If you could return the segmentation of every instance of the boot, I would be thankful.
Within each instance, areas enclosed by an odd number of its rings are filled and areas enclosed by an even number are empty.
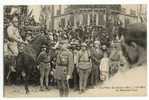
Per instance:
[[[40,87],[40,91],[44,91],[44,88],[42,87]]]

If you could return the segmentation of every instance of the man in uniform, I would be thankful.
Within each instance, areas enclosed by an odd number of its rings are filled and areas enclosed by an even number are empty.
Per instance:
[[[64,41],[60,41],[59,46],[60,49],[57,54],[56,65],[55,73],[54,74],[55,78],[57,81],[57,83],[60,95],[60,96],[64,97],[62,96],[68,96],[69,94],[69,79],[71,78],[73,70],[74,65],[73,62],[73,56],[71,52],[67,49],[67,44],[68,44],[66,40],[62,40]]]
[[[8,36],[9,40],[9,49],[11,50],[12,54],[12,55],[17,56],[18,54],[18,45],[17,47],[18,43],[22,43],[25,41],[23,41],[21,36],[20,35],[19,31],[17,27],[18,27],[18,20],[15,16],[12,20],[12,24],[11,22],[9,26],[7,29]]]
[[[79,83],[80,93],[81,93],[85,92],[88,80],[88,78],[91,72],[92,64],[91,66],[90,54],[90,50],[87,49],[87,44],[86,43],[82,43],[81,47],[82,45],[80,52],[79,50],[78,59],[78,65],[79,79]]]
[[[9,40],[8,47],[9,52],[10,50],[11,62],[10,60],[11,64],[10,63],[11,67],[10,65],[11,71],[15,71],[14,66],[15,68],[16,61],[16,57],[18,54],[18,43],[24,43],[24,41],[23,41],[21,36],[20,35],[18,28],[18,20],[15,16],[12,20],[12,21],[9,25],[7,29],[8,39]]]
[[[50,59],[51,61],[49,54],[47,53],[47,49],[46,45],[42,45],[41,52],[38,57],[37,59],[38,65],[39,66],[37,66],[40,72],[40,90],[43,91],[43,89],[44,91],[43,86],[44,88],[43,83],[45,77],[46,89],[49,89],[48,85],[49,81],[49,74],[51,66],[50,65]]]

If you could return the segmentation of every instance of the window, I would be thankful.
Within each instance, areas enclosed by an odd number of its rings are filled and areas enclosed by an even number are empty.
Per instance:
[[[83,14],[83,25],[87,25],[87,21],[88,17],[87,14]]]

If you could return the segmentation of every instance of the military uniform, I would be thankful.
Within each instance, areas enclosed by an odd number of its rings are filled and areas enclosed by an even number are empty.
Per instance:
[[[90,60],[90,51],[86,49],[87,50],[82,50],[82,48],[79,52],[78,65],[79,79],[79,84],[80,92],[84,92],[86,88],[88,80],[89,74],[90,76],[92,66]],[[84,46],[88,46],[86,45],[81,45]]]
[[[7,46],[8,47],[8,51],[11,51],[9,52],[10,60],[10,64],[12,69],[14,69],[14,68],[16,65],[16,57],[17,57],[19,52],[17,51],[19,51],[18,48],[18,43],[23,43],[22,37],[20,36],[18,28],[16,27],[11,23],[9,27],[7,29],[8,38],[9,42]],[[16,17],[15,19],[14,17],[13,21],[17,21]]]
[[[18,28],[17,28],[12,25],[10,25],[7,29],[8,36],[9,40],[9,44],[8,44],[10,51],[11,49],[12,55],[17,56],[18,54],[18,42],[23,42],[23,41],[19,33]]]
[[[57,81],[57,83],[59,90],[60,96],[68,96],[69,92],[69,81],[68,83],[67,77],[68,75],[71,76],[73,71],[73,66],[74,68],[73,63],[73,56],[71,52],[67,49],[60,49],[57,54],[56,61],[56,67],[55,71],[54,76]]]
[[[40,77],[40,82],[41,90],[43,90],[43,82],[45,76],[45,82],[46,80],[45,84],[46,82],[46,88],[48,89],[49,76],[50,66],[50,57],[46,51],[42,51],[39,55],[37,59],[38,65],[39,63]]]

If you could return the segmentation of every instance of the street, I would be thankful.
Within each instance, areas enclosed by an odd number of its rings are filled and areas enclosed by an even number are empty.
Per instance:
[[[146,83],[147,76],[146,78],[147,70],[147,66],[145,65],[137,67],[136,67],[126,71],[120,71],[107,81],[106,80],[103,84],[99,84],[93,89],[89,89],[85,92],[81,94],[79,94],[79,91],[75,91],[75,93],[71,88],[69,97],[80,96],[78,97],[83,96],[139,96],[146,95]],[[4,96],[7,97],[58,97],[59,95],[59,90],[52,87],[51,86],[51,90],[47,91],[39,91],[39,86],[30,86],[30,93],[26,95],[25,92],[24,87],[22,86],[16,86],[12,85],[14,86],[4,86]]]

